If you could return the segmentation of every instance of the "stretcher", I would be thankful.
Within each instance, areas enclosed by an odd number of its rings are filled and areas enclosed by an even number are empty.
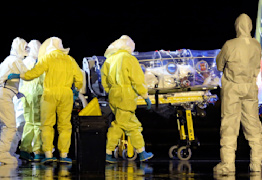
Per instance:
[[[216,63],[215,59],[220,50],[199,51],[195,50],[183,49],[184,50],[170,51],[162,51],[164,50],[139,53],[135,51],[134,55],[138,60],[145,75],[145,80],[148,87],[149,98],[156,108],[162,104],[171,104],[174,108],[179,132],[180,140],[178,144],[173,146],[169,149],[169,157],[173,159],[178,158],[182,160],[186,160],[190,159],[192,155],[191,146],[194,144],[200,145],[194,133],[192,110],[197,106],[202,109],[206,108],[208,104],[213,103],[217,100],[217,96],[210,93],[210,91],[216,89],[220,84],[222,74],[216,69]],[[83,70],[86,74],[87,78],[87,92],[88,98],[98,97],[98,99],[106,100],[107,95],[105,92],[101,83],[101,74],[100,70],[106,58],[102,56],[94,56],[92,57],[85,57],[83,60]],[[121,157],[128,160],[134,160],[137,156],[136,152],[129,139],[124,133],[114,153],[115,157]],[[137,106],[142,106],[147,105],[142,97],[138,97],[137,102]]]
[[[149,97],[152,103],[158,108],[159,105],[164,104],[170,104],[173,106],[176,113],[176,119],[178,127],[180,139],[179,144],[172,146],[169,150],[169,157],[173,159],[178,158],[181,160],[188,160],[192,157],[191,145],[200,145],[200,144],[195,136],[192,115],[192,110],[197,106],[202,109],[206,108],[208,104],[216,102],[218,98],[210,93],[210,91],[216,89],[220,86],[222,73],[216,69],[216,57],[220,50],[214,50],[202,51],[186,49],[180,49],[182,50],[170,51],[162,51],[164,50],[139,53],[135,54],[145,75],[145,80],[148,86],[149,92]],[[137,105],[146,105],[146,103],[142,97],[139,97],[137,101]]]

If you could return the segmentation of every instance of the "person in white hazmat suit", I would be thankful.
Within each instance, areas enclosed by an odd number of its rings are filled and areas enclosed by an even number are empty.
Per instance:
[[[24,129],[22,136],[20,148],[20,158],[30,161],[35,160],[33,161],[39,161],[45,157],[41,147],[42,145],[40,127],[41,123],[40,118],[40,102],[43,91],[43,87],[44,75],[41,75],[40,77],[30,81],[19,80],[21,81],[19,89],[21,93],[25,94],[25,98],[21,98],[22,104],[23,104],[23,108],[25,123]],[[36,65],[38,54],[41,43],[37,40],[32,40],[27,44],[30,49],[29,54],[23,61],[29,71],[31,69]],[[35,155],[33,159],[29,153],[34,152]]]
[[[258,114],[258,88],[256,84],[256,79],[260,70],[261,50],[261,46],[257,40],[251,37],[252,22],[248,15],[242,14],[236,19],[235,26],[237,38],[227,41],[218,55],[216,60],[217,64],[217,68],[219,71],[223,71],[222,81],[221,100],[222,105],[221,114],[222,119],[220,132],[221,136],[221,140],[220,141],[221,147],[220,151],[221,161],[218,165],[214,167],[214,173],[222,174],[235,173],[235,152],[237,148],[237,138],[239,134],[240,124],[241,122],[244,134],[249,143],[251,149],[250,156],[250,166],[249,164],[250,171],[261,171],[262,150],[261,141],[261,123]]]
[[[0,133],[1,131],[0,140],[0,162],[8,164],[17,164],[18,162],[16,158],[10,154],[16,148],[11,149],[11,144],[15,136],[16,132],[16,120],[13,99],[14,96],[19,95],[18,91],[19,85],[19,79],[7,80],[9,73],[26,73],[27,69],[23,62],[24,56],[27,56],[27,42],[23,39],[18,37],[13,40],[11,48],[10,54],[0,65],[0,120],[1,128]]]
[[[23,108],[23,104],[21,100],[22,98],[23,97],[19,98],[16,96],[14,96],[13,99],[15,113],[16,121],[16,133],[12,141],[10,150],[10,154],[18,158],[20,156],[14,152],[18,151],[17,150],[18,145],[22,137],[24,125],[25,125],[24,113]],[[20,93],[21,80],[20,78],[19,86],[18,90],[19,90]]]

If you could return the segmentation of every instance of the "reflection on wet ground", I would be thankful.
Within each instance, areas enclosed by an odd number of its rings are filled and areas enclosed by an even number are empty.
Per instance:
[[[212,169],[220,161],[212,160],[199,160],[183,161],[163,159],[153,159],[153,160],[143,163],[135,161],[120,161],[115,164],[106,164],[105,169],[105,173],[78,172],[76,161],[72,165],[68,165],[55,163],[51,165],[43,165],[39,163],[32,163],[16,165],[0,165],[0,179],[20,179],[25,180],[34,179],[59,179],[63,180],[76,179],[103,179],[110,180],[121,179],[136,180],[159,179],[163,179],[200,180],[208,179],[227,180],[244,179],[261,180],[261,173],[253,174],[248,172],[249,161],[240,160],[236,161],[236,167],[237,171],[235,175],[221,176],[214,175]]]

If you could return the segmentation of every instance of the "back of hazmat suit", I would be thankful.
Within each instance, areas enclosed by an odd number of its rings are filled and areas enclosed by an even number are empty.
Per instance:
[[[242,14],[236,19],[235,26],[237,38],[227,41],[218,55],[216,60],[217,62],[217,68],[219,71],[223,71],[221,97],[222,97],[221,132],[221,141],[220,139],[221,147],[220,151],[221,161],[214,169],[214,171],[226,173],[231,171],[235,172],[235,152],[237,148],[237,138],[239,134],[240,124],[241,122],[244,134],[249,143],[251,149],[250,156],[250,171],[261,171],[261,158],[262,154],[261,137],[261,125],[258,114],[258,88],[256,84],[256,79],[260,70],[261,51],[261,47],[258,41],[251,37],[252,23],[251,19],[245,14]]]
[[[26,123],[25,124],[23,133],[21,141],[20,150],[23,151],[30,153],[33,152],[40,153],[41,151],[41,147],[42,143],[41,141],[40,124],[41,126],[40,117],[40,102],[43,91],[43,85],[44,75],[42,75],[38,78],[33,79],[35,80],[30,81],[26,81],[20,80],[22,81],[20,88],[20,92],[24,94],[26,98],[22,98],[24,117]],[[35,65],[37,61],[38,54],[41,43],[37,40],[32,40],[28,43],[28,47],[30,48],[29,54],[23,61],[27,68],[27,69],[31,70]],[[33,143],[33,148],[32,146]]]
[[[73,105],[73,92],[71,88],[73,83],[75,83],[75,87],[79,90],[82,86],[83,82],[83,76],[81,71],[77,63],[72,57],[68,55],[70,49],[64,49],[62,43],[61,38],[53,37],[46,40],[40,47],[38,57],[38,61],[34,68],[21,75],[20,77],[25,80],[31,80],[40,76],[45,72],[44,86],[44,90],[41,101],[41,129],[42,133],[41,135],[43,144],[42,147],[43,151],[45,152],[46,158],[52,158],[53,141],[54,137],[54,131],[53,127],[56,123],[56,114],[58,118],[57,121],[57,127],[59,135],[58,142],[58,148],[61,157],[66,157],[71,143],[71,138],[72,126],[70,121]]]
[[[148,91],[145,82],[144,74],[141,68],[137,59],[130,54],[134,51],[135,44],[131,38],[125,35],[119,39],[113,42],[108,48],[105,53],[106,60],[103,65],[101,70],[102,78],[102,84],[106,92],[109,93],[109,101],[112,111],[115,115],[115,121],[111,122],[111,127],[108,129],[106,151],[107,154],[112,154],[119,141],[124,131],[127,136],[130,137],[132,145],[136,148],[137,152],[140,153],[144,150],[145,143],[142,134],[142,129],[141,124],[137,118],[135,112],[137,105],[137,101],[138,95],[142,96],[144,99],[148,98]]]
[[[17,163],[17,159],[9,154],[13,154],[16,150],[19,140],[14,140],[14,144],[11,149],[11,143],[16,137],[16,120],[14,107],[13,98],[18,93],[19,83],[19,79],[6,80],[10,73],[20,74],[21,73],[26,73],[27,69],[22,60],[27,54],[26,50],[27,42],[23,39],[16,37],[13,41],[11,48],[10,55],[1,63],[0,68],[0,120],[1,124],[0,147],[0,162],[7,163]]]

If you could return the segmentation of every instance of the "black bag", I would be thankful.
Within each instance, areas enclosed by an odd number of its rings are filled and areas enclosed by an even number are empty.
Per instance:
[[[112,113],[110,110],[109,106],[101,107],[103,116],[79,116],[75,115],[72,120],[73,128],[73,133],[75,144],[75,156],[77,161],[78,167],[79,172],[84,173],[86,172],[91,173],[97,173],[101,174],[105,172],[105,165],[106,143],[106,135],[110,118],[112,117]]]

